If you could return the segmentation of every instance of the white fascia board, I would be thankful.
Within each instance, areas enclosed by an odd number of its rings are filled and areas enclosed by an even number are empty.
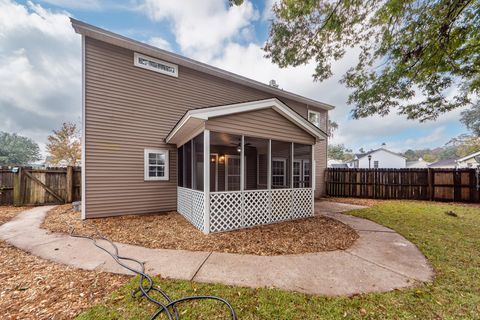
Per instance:
[[[72,18],[70,18],[74,30],[78,33],[104,42],[109,43],[148,55],[160,59],[164,59],[169,62],[183,66],[230,81],[244,85],[285,98],[290,99],[328,111],[334,109],[335,106],[318,101],[259,82],[227,71],[165,50],[146,44],[86,23]]]
[[[474,157],[478,155],[480,155],[480,151],[473,153],[462,158],[456,160],[457,162],[461,162],[469,159]]]

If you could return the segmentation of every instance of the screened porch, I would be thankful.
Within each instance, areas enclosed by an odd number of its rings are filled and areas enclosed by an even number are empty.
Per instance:
[[[292,141],[284,141],[212,131],[204,129],[200,134],[178,146],[177,166],[178,174],[177,210],[196,227],[206,233],[232,230],[311,216],[313,212],[314,197],[313,146]]]

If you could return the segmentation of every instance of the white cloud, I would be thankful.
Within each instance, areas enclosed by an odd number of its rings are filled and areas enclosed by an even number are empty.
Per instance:
[[[161,37],[156,36],[158,37],[153,37],[148,40],[147,42],[151,45],[168,51],[172,51],[172,48],[169,42]]]
[[[43,146],[47,136],[54,128],[59,127],[63,121],[78,121],[81,111],[81,51],[79,37],[72,30],[67,13],[55,13],[44,9],[40,6],[29,3],[25,6],[6,0],[0,0],[0,86],[1,90],[0,101],[0,130],[22,134],[34,139]]]
[[[42,2],[65,8],[86,9],[100,9],[101,5],[100,1],[98,0],[41,0]]]
[[[250,23],[254,20],[258,19],[259,14],[250,2],[246,1],[240,6],[235,6],[229,7],[224,1],[212,0],[206,0],[202,1],[192,0],[179,1],[175,0],[145,0],[139,5],[139,9],[147,15],[151,20],[160,22],[167,21],[171,23],[172,31],[182,52],[188,56],[204,61],[208,61],[218,54],[222,52],[224,45],[228,42],[245,36],[245,29],[251,28]]]
[[[272,11],[274,4],[275,4],[280,2],[280,0],[266,0],[264,4],[265,4],[264,11],[263,9],[262,16],[262,20],[264,20],[264,21],[273,19],[274,15],[273,14],[273,9]]]

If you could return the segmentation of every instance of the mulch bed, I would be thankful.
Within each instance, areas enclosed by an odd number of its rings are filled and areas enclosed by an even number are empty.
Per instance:
[[[197,251],[212,251],[244,254],[267,255],[277,255],[310,253],[324,251],[341,250],[350,247],[358,237],[357,233],[350,227],[336,220],[320,216],[315,217],[240,230],[206,235],[194,227],[179,214],[175,212],[147,215],[133,215],[80,221],[80,214],[72,210],[71,205],[62,205],[50,210],[42,227],[53,232],[68,233],[71,227],[75,227],[75,232],[84,235],[91,235],[95,227],[102,234],[113,241],[137,245],[152,248],[179,249]]]
[[[10,220],[19,213],[26,210],[33,208],[31,207],[23,207],[5,206],[0,206],[0,225],[4,224],[5,223]]]
[[[114,291],[127,282],[130,277],[92,271],[81,270],[47,261],[31,255],[0,240],[0,319],[71,319],[84,310],[100,302]],[[2,207],[0,209],[0,224],[4,223],[26,208]]]

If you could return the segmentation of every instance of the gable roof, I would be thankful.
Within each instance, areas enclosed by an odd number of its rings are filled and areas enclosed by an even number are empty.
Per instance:
[[[476,151],[478,152],[473,153],[461,158],[460,158],[455,161],[460,162],[465,161],[472,158],[480,155],[480,151]]]
[[[361,153],[355,154],[355,156],[357,160],[369,155],[370,155],[379,151],[384,151],[402,158],[407,159],[403,155],[393,152],[384,148],[377,148],[379,149],[372,150],[368,152],[364,153]]]
[[[94,26],[78,20],[70,18],[73,27],[76,32],[82,35],[131,50],[149,55],[153,57],[161,59],[205,73],[259,90],[284,98],[286,98],[315,107],[327,110],[331,110],[335,108],[334,106],[289,92],[236,74],[192,59],[161,49]]]
[[[211,118],[264,109],[271,108],[310,134],[318,140],[322,140],[328,137],[326,133],[311,123],[306,119],[276,98],[271,98],[269,99],[259,100],[240,103],[227,105],[194,109],[187,111],[167,136],[165,140],[168,143],[177,143],[177,137],[183,133],[183,131],[191,131],[195,128],[201,127],[207,120]]]
[[[451,166],[456,166],[457,164],[457,158],[453,158],[451,159],[446,159],[440,160],[436,162],[430,164],[429,167],[434,167]]]

